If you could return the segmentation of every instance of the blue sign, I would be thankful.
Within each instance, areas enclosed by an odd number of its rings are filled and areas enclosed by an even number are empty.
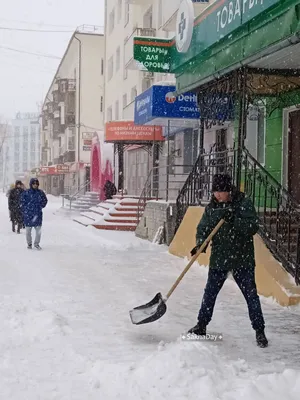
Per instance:
[[[155,85],[136,97],[135,103],[134,124],[141,125],[148,124],[154,120],[166,119],[173,120],[179,119],[192,120],[198,120],[200,116],[199,108],[197,104],[197,95],[193,93],[186,93],[176,97],[172,94],[176,91],[176,86],[165,86]]]

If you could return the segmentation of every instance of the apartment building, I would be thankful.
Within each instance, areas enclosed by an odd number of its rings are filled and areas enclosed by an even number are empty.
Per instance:
[[[77,191],[89,185],[90,177],[91,154],[93,137],[103,133],[104,89],[104,41],[103,28],[92,26],[83,26],[74,32],[50,86],[43,103],[41,123],[42,127],[42,163],[39,174],[43,189],[48,193],[59,195],[63,193],[73,194]]]
[[[135,107],[135,99],[154,85],[163,85],[176,86],[175,76],[167,73],[151,73],[141,69],[133,56],[133,37],[173,38],[175,36],[177,15],[181,0],[106,0],[105,6],[106,14],[106,42],[105,57],[106,61],[105,80],[105,122],[116,121],[134,121]],[[166,142],[155,151],[148,146],[139,146],[125,147],[123,172],[124,187],[130,194],[139,195],[143,189],[150,170],[155,166],[159,166],[163,175],[166,164],[173,165],[174,175],[183,175],[177,179],[184,182],[199,153],[199,128],[199,121],[195,120],[188,125],[185,120],[168,122],[160,119]],[[217,141],[221,146],[232,145],[233,127],[222,126],[206,130],[204,145],[207,150],[213,147]],[[194,2],[195,15],[199,15],[212,1],[205,0]],[[116,184],[118,181],[118,172],[115,176]],[[115,164],[118,171],[118,159]],[[178,192],[177,184],[174,194]]]
[[[19,112],[11,122],[11,125],[8,125],[8,133],[3,145],[2,154],[3,163],[0,162],[3,166],[2,181],[4,181],[4,186],[13,182],[17,179],[21,179],[24,180],[26,174],[40,165],[40,134],[39,113],[35,112],[21,113]]]
[[[11,168],[10,161],[9,147],[11,139],[12,133],[12,128],[11,124],[7,122],[8,123],[0,123],[0,186],[4,191],[7,186],[13,182],[14,177],[13,172]]]

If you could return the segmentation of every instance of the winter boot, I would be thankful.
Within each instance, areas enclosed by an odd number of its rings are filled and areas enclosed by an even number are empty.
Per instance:
[[[264,329],[260,331],[256,331],[256,339],[258,347],[264,348],[268,347],[268,341],[265,335]]]
[[[42,250],[40,246],[37,244],[33,246],[38,250]]]
[[[27,246],[28,247],[26,248],[31,250],[32,248],[32,244],[30,244]]]
[[[188,333],[193,334],[199,336],[205,336],[206,334],[206,326],[199,325],[201,324],[198,321],[197,325],[192,328],[188,331]]]

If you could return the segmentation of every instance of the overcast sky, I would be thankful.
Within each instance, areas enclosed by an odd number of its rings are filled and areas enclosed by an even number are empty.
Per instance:
[[[53,58],[49,58],[31,55],[7,49],[8,48],[29,52],[62,57],[73,31],[82,24],[104,26],[104,0],[0,0],[1,7],[0,20],[0,117],[5,118],[11,118],[18,112],[38,112],[37,103],[42,101],[49,87],[60,60]],[[52,33],[7,30],[2,28],[68,31],[70,32]]]

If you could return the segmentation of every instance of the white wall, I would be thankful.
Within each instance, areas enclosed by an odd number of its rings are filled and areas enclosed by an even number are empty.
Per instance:
[[[104,35],[78,32],[74,35],[80,40],[78,41],[74,36],[71,40],[61,63],[55,76],[56,78],[65,79],[76,79],[76,118],[75,137],[76,163],[78,159],[78,133],[80,136],[80,146],[79,157],[81,162],[90,163],[90,151],[83,151],[83,142],[82,133],[99,131],[103,130],[104,116],[104,70],[101,74],[101,65],[104,64]],[[58,157],[59,153],[58,149],[59,145],[58,139],[54,140],[51,137],[52,124],[48,122],[48,129],[43,131],[44,140],[48,140],[49,145],[52,149],[50,153],[51,161]],[[69,129],[66,128],[64,137],[62,135],[62,144],[67,152],[66,146]],[[52,100],[52,92],[56,84],[52,84],[47,95],[48,100]],[[80,41],[81,43],[81,69],[79,62],[79,57]],[[101,111],[101,97],[103,100],[103,108]]]

